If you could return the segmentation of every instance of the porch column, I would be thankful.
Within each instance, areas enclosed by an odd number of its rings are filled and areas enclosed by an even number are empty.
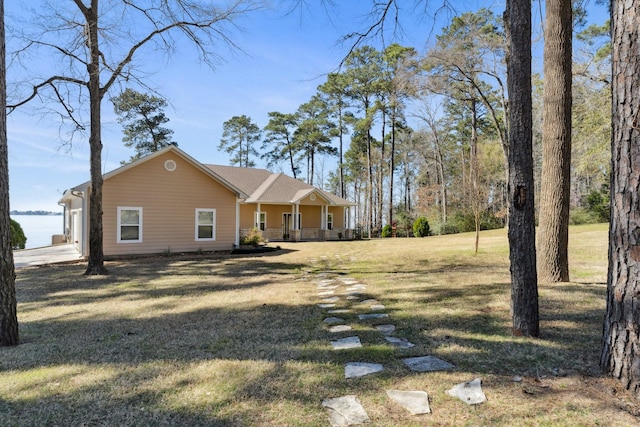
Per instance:
[[[234,245],[237,246],[239,245],[240,237],[240,225],[241,227],[240,220],[240,199],[236,197],[235,218],[235,228]]]
[[[291,233],[293,242],[294,241],[300,241],[302,236],[301,233],[299,217],[299,203],[298,205],[297,203],[293,205],[293,228]]]
[[[257,203],[257,210],[254,214],[254,228],[258,228],[259,229],[260,218],[261,204],[259,203]]]

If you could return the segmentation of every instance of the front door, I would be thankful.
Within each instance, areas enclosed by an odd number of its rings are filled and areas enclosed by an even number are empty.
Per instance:
[[[290,213],[283,213],[282,231],[283,239],[285,240],[289,240],[290,238],[290,233],[292,222],[292,214]]]

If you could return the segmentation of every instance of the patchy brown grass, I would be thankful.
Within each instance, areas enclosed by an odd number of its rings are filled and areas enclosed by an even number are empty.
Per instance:
[[[473,235],[367,241],[282,244],[283,251],[256,256],[174,256],[111,262],[107,277],[84,277],[82,265],[54,266],[19,270],[17,283],[22,344],[14,348],[0,348],[0,425],[135,425],[320,426],[329,424],[321,400],[356,393],[376,426],[421,425],[597,426],[634,425],[640,423],[638,401],[620,388],[614,380],[601,376],[597,365],[604,305],[606,269],[606,227],[592,226],[571,228],[572,283],[540,285],[541,338],[529,339],[510,336],[508,247],[504,230],[482,233],[480,254],[472,253]],[[345,315],[366,347],[350,351],[332,351],[329,342],[333,337],[322,323],[326,311],[318,307],[317,282],[321,273],[334,277],[353,277],[368,285],[367,295],[383,303],[401,335],[417,345],[405,351],[391,348],[373,328],[376,322],[357,321],[355,313]],[[385,389],[422,389],[430,394],[432,414],[415,418],[386,398]],[[454,384],[480,377],[489,402],[473,408],[445,394]],[[454,372],[414,373],[404,369],[401,357],[433,354],[456,365]],[[343,363],[356,360],[384,363],[385,373],[345,381]]]

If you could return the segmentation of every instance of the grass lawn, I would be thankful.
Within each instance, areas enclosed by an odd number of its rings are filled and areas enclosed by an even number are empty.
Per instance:
[[[63,265],[17,270],[21,345],[0,350],[0,426],[124,425],[329,426],[322,399],[357,394],[374,426],[422,425],[587,426],[624,426],[640,424],[640,403],[613,380],[600,375],[598,363],[605,295],[607,239],[606,225],[572,227],[570,241],[572,283],[540,285],[541,338],[529,339],[511,336],[508,248],[505,230],[482,232],[479,253],[473,254],[473,234],[411,239],[383,239],[369,241],[279,244],[283,250],[259,255],[172,256],[108,262],[109,276],[83,277],[84,265]],[[323,321],[327,310],[319,307],[317,283],[324,277],[354,278],[367,285],[366,296],[384,304],[390,320],[357,321],[359,306],[342,298],[337,305],[355,309],[343,316],[354,331],[331,335]],[[428,391],[432,414],[413,416],[386,397],[386,389]],[[455,384],[481,377],[488,402],[472,407],[444,393]],[[402,357],[433,355],[456,365],[455,371],[415,374],[404,367]],[[382,362],[386,371],[360,378],[344,379],[344,363],[348,361]],[[374,326],[380,323],[395,323],[397,335],[417,345],[401,350],[388,345]],[[357,334],[364,345],[363,349],[332,351],[330,340]]]

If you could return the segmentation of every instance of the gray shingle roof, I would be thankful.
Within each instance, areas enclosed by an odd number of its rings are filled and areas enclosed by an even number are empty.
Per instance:
[[[230,183],[249,195],[245,202],[252,203],[289,204],[294,203],[314,192],[332,205],[347,206],[352,206],[354,203],[325,191],[317,188],[281,173],[273,173],[265,169],[247,168],[206,164],[205,166]]]

